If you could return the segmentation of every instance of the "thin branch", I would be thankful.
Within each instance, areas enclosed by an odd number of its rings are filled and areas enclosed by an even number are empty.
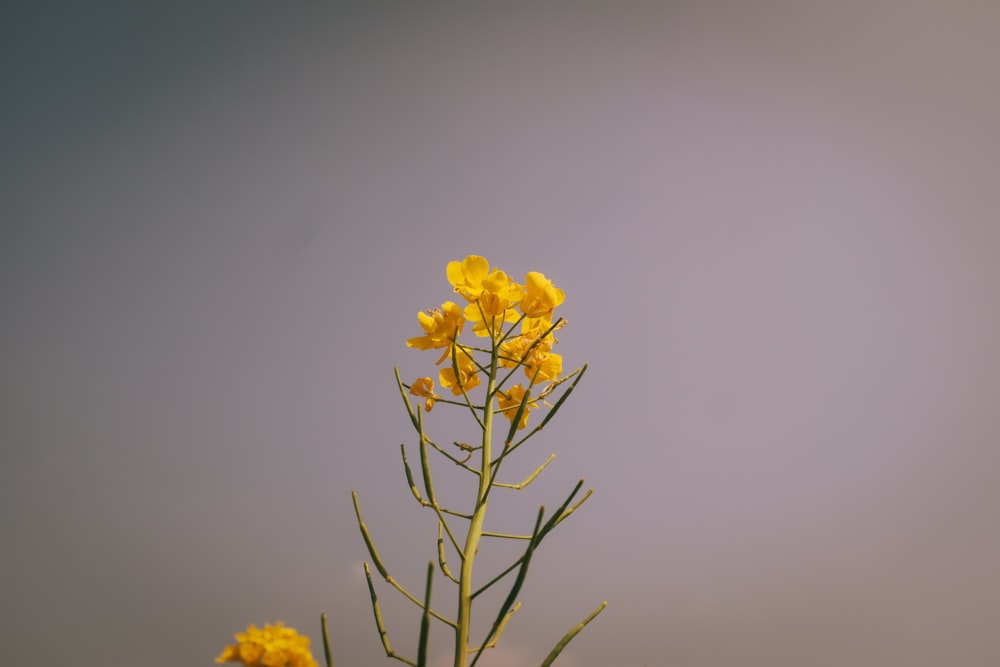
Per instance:
[[[321,613],[321,628],[324,650],[325,659],[327,667],[334,667],[330,645],[327,620],[327,613]]]
[[[458,579],[452,574],[447,564],[446,559],[443,535],[443,523],[439,522],[438,536],[437,543],[439,564],[443,574],[455,583],[460,583]]]
[[[492,639],[485,644],[479,647],[467,649],[467,653],[477,653],[486,649],[494,648],[500,639],[509,619],[521,608],[522,604],[519,600],[507,613],[497,627],[496,632]]]
[[[576,379],[561,395],[556,403],[545,416],[540,424],[535,427],[527,434],[514,444],[507,444],[501,454],[492,463],[496,464],[501,460],[518,448],[531,437],[543,429],[546,424],[550,421],[572,391],[582,378],[588,365],[584,365]]]
[[[421,466],[426,490],[429,502],[437,515],[440,522],[456,550],[462,554],[462,550],[446,521],[438,504],[434,495],[434,489],[431,474],[429,460],[425,441],[421,440],[420,447]]]
[[[556,456],[553,452],[546,461],[523,481],[516,484],[511,484],[496,482],[494,482],[494,485],[499,487],[519,490],[524,488],[538,477],[540,474]]]
[[[402,398],[407,410],[408,414],[415,429],[419,430],[418,423],[411,404],[405,389],[399,373],[398,366],[394,370],[397,383]]]
[[[370,592],[371,601],[376,624],[380,639],[388,658],[393,658],[413,667],[419,667],[416,663],[395,653],[391,647],[388,637],[388,634],[381,613],[370,570],[366,562],[364,566],[367,581]]]
[[[603,601],[586,619],[572,629],[559,641],[540,666],[541,667],[549,667],[573,638],[607,606],[607,602]]]
[[[429,637],[430,623],[430,610],[434,562],[428,562],[426,586],[423,608],[424,610],[421,619],[420,633],[418,645],[418,652],[417,667],[426,667],[427,663],[427,646]]]
[[[473,406],[465,388],[465,383],[461,381],[460,369],[458,365],[456,348],[458,347],[457,344],[452,346],[451,355],[452,366],[456,383],[460,390],[468,408],[481,428],[485,431],[485,424],[477,413],[477,408]],[[463,351],[475,364],[475,360],[469,352]]]
[[[376,549],[370,534],[362,519],[356,493],[352,491],[352,496],[359,525],[364,540],[377,570],[384,580],[391,585],[405,597],[418,606],[422,606],[420,601],[401,585],[389,574],[380,557]],[[429,611],[433,616],[439,620],[452,627],[456,627],[456,623],[433,611]]]

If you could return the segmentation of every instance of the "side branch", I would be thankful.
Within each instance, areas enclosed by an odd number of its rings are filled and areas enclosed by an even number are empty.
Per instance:
[[[607,606],[607,602],[603,601],[586,619],[572,629],[559,641],[540,666],[541,667],[549,667],[555,660],[562,651],[575,636]]]
[[[585,481],[581,479],[563,504],[553,515],[540,532],[537,540],[538,544],[553,529],[584,503],[593,493],[593,489],[589,489],[580,500],[571,506],[569,505]],[[510,565],[474,592],[471,594],[473,599],[481,594],[523,563],[524,554]]]
[[[425,593],[418,646],[418,652],[417,667],[426,667],[427,663],[427,648],[429,636],[430,624],[430,610],[433,574],[434,568],[433,562],[429,562],[428,565]]]
[[[327,613],[321,613],[321,628],[325,659],[327,667],[334,667],[330,645],[327,618]]]
[[[406,390],[399,374],[398,368],[394,368],[395,376],[400,393],[408,414],[415,429],[419,432],[419,428],[417,419],[414,413],[413,408],[407,395]]]
[[[512,435],[507,441],[503,452],[492,463],[492,465],[498,465],[506,457],[519,447],[531,437],[543,429],[548,422],[552,419],[572,392],[582,378],[588,367],[586,364],[580,368],[574,381],[565,390],[540,423],[520,439],[512,444]],[[544,398],[548,391],[544,390],[538,398]],[[573,375],[572,374],[561,381],[563,382]]]
[[[520,608],[522,604],[519,600],[504,616],[503,619],[497,626],[495,634],[492,639],[479,647],[468,649],[467,653],[478,653],[486,649],[494,648],[500,639],[507,624],[510,619]]]
[[[356,492],[351,492],[359,525],[365,543],[375,566],[382,578],[408,599],[419,607],[423,607],[422,603],[391,576],[384,565],[381,558],[376,549],[370,534],[362,519]],[[426,610],[433,616],[442,622],[452,627],[456,627],[456,623],[432,610]],[[366,571],[368,570],[366,563]]]
[[[426,442],[421,438],[420,447],[421,466],[425,487],[430,505],[438,516],[439,522],[443,527],[455,549],[461,554],[462,550],[444,518],[441,509],[436,500],[434,494],[434,490],[427,450]]]
[[[376,624],[380,639],[386,653],[387,657],[395,659],[413,667],[418,667],[417,663],[410,660],[395,653],[391,647],[375,591],[370,570],[366,562],[364,567]]]
[[[452,574],[447,564],[445,550],[443,535],[443,523],[439,521],[438,537],[437,541],[439,565],[443,574],[452,581],[457,584],[461,582]]]
[[[556,456],[553,452],[545,462],[525,479],[521,482],[516,484],[511,484],[496,482],[492,484],[498,487],[519,490],[524,488],[537,478],[540,474]],[[495,471],[494,476],[495,478],[496,473]]]
[[[457,358],[457,348],[460,347],[456,344],[451,347],[451,358],[454,375],[459,388],[465,401],[466,406],[477,422],[482,430],[486,431],[486,426],[483,420],[479,416],[477,412],[477,408],[472,404],[465,387],[465,383],[461,382],[461,376],[460,369]],[[463,348],[463,354],[471,360],[478,366],[478,364],[469,352]]]

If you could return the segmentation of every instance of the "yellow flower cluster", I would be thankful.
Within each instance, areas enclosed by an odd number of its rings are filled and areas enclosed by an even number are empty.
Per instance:
[[[469,349],[459,344],[458,339],[467,321],[471,323],[473,333],[481,337],[491,337],[495,345],[499,342],[497,360],[502,367],[513,368],[520,366],[531,383],[556,380],[562,374],[562,356],[551,351],[557,341],[552,330],[562,327],[563,321],[553,327],[553,312],[565,299],[565,293],[541,272],[527,272],[523,286],[497,267],[492,269],[485,258],[473,254],[460,261],[451,261],[447,266],[447,277],[455,292],[468,303],[464,308],[451,301],[444,302],[441,308],[418,313],[418,321],[425,335],[408,339],[407,346],[423,350],[443,349],[437,365],[454,355],[456,361],[439,370],[439,383],[457,397],[480,384],[479,371],[483,369],[473,358]],[[513,421],[526,390],[519,384],[506,391],[497,393],[502,413]],[[430,377],[419,378],[410,385],[409,394],[425,399],[424,409],[429,412],[440,397],[433,390],[434,382]],[[529,411],[538,407],[534,400],[527,402],[518,427],[524,429]],[[519,334],[504,330],[505,324],[515,326],[519,321],[522,327]]]
[[[220,656],[214,660],[218,663],[240,663],[246,667],[319,667],[309,650],[309,638],[286,626],[280,621],[273,625],[266,625],[262,630],[251,624],[245,633],[235,633],[237,644],[226,646]]]

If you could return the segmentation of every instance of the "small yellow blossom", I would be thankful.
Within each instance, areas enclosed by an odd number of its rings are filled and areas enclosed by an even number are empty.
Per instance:
[[[439,363],[450,354],[450,348],[461,331],[464,325],[461,306],[449,301],[442,304],[441,308],[418,313],[418,320],[426,335],[408,339],[406,343],[408,347],[415,347],[421,350],[446,348],[436,363]]]
[[[469,304],[465,310],[466,319],[474,324],[472,330],[477,336],[484,337],[492,336],[496,338],[502,335],[503,324],[516,322],[519,316],[516,311],[509,304],[504,305],[493,295],[484,292],[478,303]],[[482,313],[479,306],[483,306]]]
[[[410,394],[418,397],[425,398],[424,408],[426,412],[430,412],[435,404],[435,400],[441,398],[433,392],[434,382],[430,377],[422,377],[416,379],[411,385],[409,389]]]
[[[526,363],[524,367],[525,374],[530,378],[534,378],[537,382],[543,382],[557,379],[562,372],[562,356],[555,353],[542,353],[537,355],[528,355],[534,359],[531,363]]]
[[[463,387],[466,393],[480,384],[477,366],[472,359],[460,352],[456,356],[459,373],[457,379],[453,365],[442,368],[439,373],[439,380],[442,386],[451,390],[452,394],[458,396],[463,394]]]
[[[500,409],[512,424],[527,391],[519,384],[513,386],[505,392],[501,391],[497,391],[499,406]],[[518,424],[517,429],[523,429],[526,425],[530,411],[538,407],[537,402],[529,398]]]
[[[319,667],[309,650],[309,638],[286,626],[280,621],[273,625],[266,625],[262,630],[251,624],[245,633],[235,633],[237,644],[226,646],[214,662],[220,663],[233,662],[242,664],[246,667]]]
[[[515,303],[521,299],[524,292],[524,287],[514,282],[512,278],[503,271],[495,268],[483,282],[483,292],[494,295],[500,300],[509,304]]]
[[[454,291],[470,301],[476,301],[483,289],[483,282],[489,274],[489,265],[487,260],[480,256],[470,255],[460,262],[456,261],[449,262],[446,270],[448,279],[454,288]]]
[[[537,272],[527,272],[525,283],[525,294],[520,303],[521,310],[528,318],[551,318],[554,308],[562,304],[565,299],[565,294],[562,290],[555,287],[550,279],[546,278],[544,274]]]
[[[562,372],[562,359],[561,355],[550,352],[554,339],[551,335],[536,343],[537,339],[522,335],[501,344],[499,364],[507,368],[513,368],[520,364],[524,370],[526,377],[540,381],[548,381],[556,379]]]
[[[564,328],[566,325],[566,321],[562,319],[558,320],[554,328],[550,316],[535,318],[526,317],[522,321],[522,334],[537,338],[548,331],[550,337],[554,331]]]
[[[523,286],[516,283],[503,271],[496,269],[482,282],[482,290],[475,301],[466,306],[464,313],[467,320],[473,323],[473,332],[482,337],[492,335],[497,338],[504,323],[516,322],[519,316],[514,307],[523,295]]]
[[[528,349],[535,340],[525,335],[520,335],[509,339],[501,343],[498,360],[500,365],[505,368],[513,368],[523,361]]]
[[[551,323],[542,318],[525,318],[522,323],[522,333],[506,341],[501,344],[499,362],[502,367],[511,368],[521,365],[527,378],[542,382],[557,379],[562,372],[562,356],[551,352],[553,345],[559,341],[551,334]],[[550,333],[539,339],[546,330]],[[555,327],[560,328],[563,322]]]

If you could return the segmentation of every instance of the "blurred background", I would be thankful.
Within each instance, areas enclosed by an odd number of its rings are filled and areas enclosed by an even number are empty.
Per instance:
[[[436,356],[404,347],[419,331],[415,313],[452,298],[445,263],[478,253],[513,275],[542,270],[567,292],[560,346],[568,370],[589,362],[587,376],[553,422],[520,453],[511,478],[559,455],[535,485],[491,502],[493,529],[529,532],[538,504],[555,507],[581,476],[596,493],[536,554],[518,613],[486,667],[535,665],[565,632],[605,599],[610,604],[556,663],[568,667],[977,667],[1000,664],[1000,294],[1000,79],[1000,6],[993,2],[873,0],[834,3],[752,0],[747,2],[549,3],[8,3],[0,12],[0,141],[0,530],[0,605],[5,661],[15,665],[208,666],[237,630],[281,619],[310,635],[320,661],[319,614],[328,611],[338,666],[385,664],[360,566],[367,557],[350,504],[354,488],[389,569],[415,591],[435,550],[435,520],[413,502],[403,478],[398,445],[416,443],[392,376],[433,375]],[[419,620],[416,609],[383,584],[379,588],[393,644],[411,655]],[[468,423],[441,407],[427,419],[438,441],[468,438]],[[442,463],[436,473],[457,506],[463,502],[453,465]],[[486,545],[482,577],[510,551],[505,545]],[[449,664],[447,633],[435,629],[435,666]],[[449,610],[452,594],[439,578],[436,597]]]

